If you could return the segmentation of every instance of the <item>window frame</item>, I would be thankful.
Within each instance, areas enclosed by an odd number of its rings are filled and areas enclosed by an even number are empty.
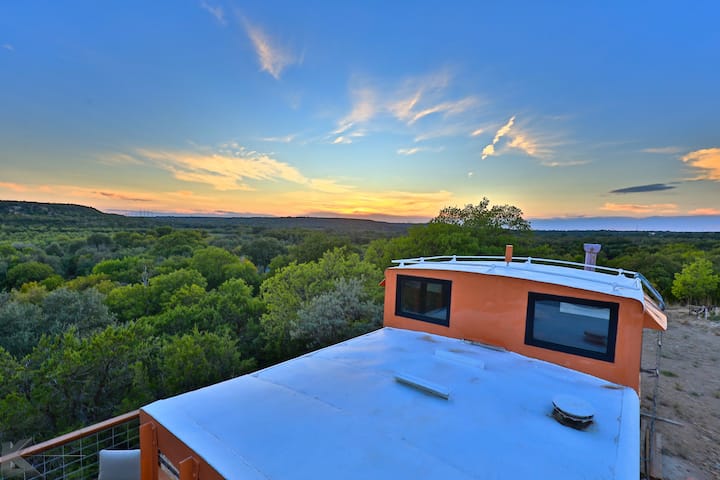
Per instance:
[[[452,290],[452,281],[443,279],[410,275],[397,275],[396,282],[395,315],[422,321],[442,326],[449,327],[450,323],[450,313]],[[442,286],[443,296],[447,298],[447,311],[444,319],[440,319],[426,315],[405,311],[402,307],[402,287],[404,281],[419,281],[421,284],[421,303],[425,304],[427,289],[427,284],[432,283],[440,284]]]
[[[619,313],[619,303],[581,298],[534,292],[528,292],[528,299],[526,319],[525,344],[560,352],[603,361],[614,363],[615,359]],[[585,306],[608,308],[611,316],[608,321],[607,343],[605,352],[598,352],[544,340],[539,340],[533,337],[535,306],[537,301],[544,300],[556,301]]]

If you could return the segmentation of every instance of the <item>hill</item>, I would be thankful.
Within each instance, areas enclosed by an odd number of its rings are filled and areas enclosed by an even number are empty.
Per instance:
[[[99,228],[148,229],[166,225],[176,228],[190,228],[210,230],[223,230],[245,227],[257,230],[290,229],[296,228],[350,234],[369,231],[389,236],[403,235],[412,224],[408,223],[394,223],[359,219],[301,217],[200,217],[176,216],[134,217],[105,213],[91,207],[79,205],[0,200],[0,222],[5,226],[34,226],[70,228],[75,227],[94,227]]]

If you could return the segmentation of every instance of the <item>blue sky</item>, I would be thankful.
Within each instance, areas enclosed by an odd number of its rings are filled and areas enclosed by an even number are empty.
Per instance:
[[[632,216],[720,214],[720,2],[371,2],[91,1],[26,1],[0,3],[0,198],[86,204],[106,211],[273,215],[324,215],[415,221],[429,219],[444,206],[479,202],[484,195],[494,203],[517,205],[530,218],[628,215]]]

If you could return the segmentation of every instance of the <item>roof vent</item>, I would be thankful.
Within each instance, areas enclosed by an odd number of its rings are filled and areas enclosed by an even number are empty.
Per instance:
[[[594,415],[594,410],[592,406],[581,399],[567,395],[558,395],[553,398],[553,409],[552,416],[560,423],[566,426],[580,430],[586,429],[589,425],[593,423]]]

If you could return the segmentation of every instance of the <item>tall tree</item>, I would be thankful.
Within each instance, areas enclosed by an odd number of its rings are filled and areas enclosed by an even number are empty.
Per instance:
[[[684,266],[680,273],[676,273],[672,286],[672,292],[677,298],[693,303],[699,303],[707,306],[711,304],[720,283],[720,275],[714,273],[712,262],[704,258],[699,258],[693,262]]]

